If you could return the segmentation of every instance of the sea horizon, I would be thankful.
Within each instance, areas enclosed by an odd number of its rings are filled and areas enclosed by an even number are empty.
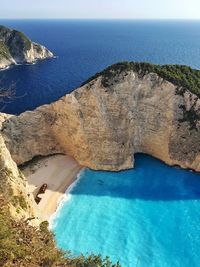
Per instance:
[[[85,267],[200,267],[200,95],[200,1],[196,0],[141,1],[125,0],[111,0],[41,1],[7,0],[0,5],[0,187],[0,266],[21,266],[50,267],[54,266]]]
[[[110,20],[119,21],[176,21],[174,22],[179,21],[200,21],[200,19],[198,18],[194,19],[196,18],[2,18],[4,17],[0,18],[0,21],[7,20],[44,20],[52,20],[54,21],[59,20],[63,21],[76,20],[85,20],[92,21],[90,20],[103,21],[112,21]]]
[[[4,83],[9,86],[12,81],[16,84],[16,99],[8,106],[4,110],[5,113],[18,114],[26,110],[32,110],[40,105],[50,103],[79,87],[87,79],[110,65],[118,62],[127,61],[147,62],[155,64],[176,64],[187,65],[196,69],[200,69],[200,49],[199,45],[200,35],[199,33],[200,21],[193,20],[160,20],[72,20],[64,20],[60,19],[56,20],[48,19],[40,20],[36,19],[20,20],[0,20],[0,24],[10,27],[20,30],[33,40],[46,46],[58,57],[54,59],[39,62],[35,65],[21,66],[16,66],[4,71],[0,72],[0,79],[3,79]],[[36,96],[38,90],[40,94]]]

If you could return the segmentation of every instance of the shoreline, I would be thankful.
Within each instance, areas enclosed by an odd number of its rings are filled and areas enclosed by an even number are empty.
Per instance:
[[[79,172],[77,175],[76,179],[69,185],[65,192],[60,198],[58,201],[56,210],[55,211],[49,218],[48,223],[49,221],[49,230],[51,231],[53,228],[54,219],[56,218],[59,212],[63,205],[71,199],[71,195],[70,193],[73,189],[79,182],[81,178],[82,173],[84,172],[85,168],[83,167]]]
[[[37,196],[42,199],[40,201],[37,205],[41,216],[42,221],[50,221],[52,216],[57,210],[63,198],[67,192],[69,193],[77,181],[79,177],[79,174],[83,168],[83,166],[79,165],[74,159],[68,156],[62,155],[55,155],[42,158],[32,162],[24,167],[22,171],[27,178],[29,186],[29,192],[33,194],[34,198]],[[47,190],[43,193],[38,195],[39,190],[43,184],[47,184]]]
[[[13,63],[8,65],[4,67],[0,67],[0,72],[2,72],[18,66],[24,66],[22,65],[27,66],[31,66],[37,64],[38,62],[50,59],[56,59],[59,57],[54,55],[51,57],[43,58],[39,58],[32,62],[28,63],[29,62],[19,63]]]
[[[0,72],[10,69],[12,66],[13,65],[9,65],[7,66],[2,68],[1,66],[0,68]]]

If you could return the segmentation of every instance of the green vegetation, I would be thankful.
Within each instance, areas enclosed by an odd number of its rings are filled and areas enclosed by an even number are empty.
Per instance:
[[[0,150],[0,169],[1,173],[0,178],[0,266],[3,267],[120,267],[120,264],[112,264],[108,258],[102,259],[100,255],[90,255],[86,257],[82,255],[78,257],[74,257],[69,251],[65,252],[57,249],[55,245],[53,234],[48,229],[48,222],[41,222],[39,229],[38,229],[29,225],[30,221],[35,218],[30,218],[26,220],[17,221],[12,218],[10,214],[10,210],[11,204],[16,209],[16,213],[20,215],[22,209],[26,211],[28,209],[26,200],[22,191],[14,192],[10,183],[16,179],[11,170],[5,166],[5,159]]]
[[[22,50],[25,50],[26,51],[31,49],[31,41],[21,32],[14,30],[12,30],[11,34],[8,40],[7,39],[7,44],[11,52],[11,54],[16,52],[14,51],[17,49],[24,51]]]
[[[16,40],[17,47],[18,46],[22,48],[22,49],[29,50],[31,49],[31,42],[23,33],[16,30],[13,30],[12,32],[13,38],[11,38]]]
[[[21,221],[17,222],[11,217],[5,201],[0,197],[0,262],[0,266],[5,267],[57,267],[116,267],[120,267],[120,263],[114,264],[111,263],[108,257],[105,260],[101,259],[100,255],[92,255],[85,257],[82,255],[78,257],[73,257],[70,252],[64,252],[56,248],[54,241],[53,234],[49,232],[48,227],[48,223],[46,222],[41,223],[39,230],[31,226],[25,221]]]
[[[13,205],[13,206],[17,207],[19,206],[24,210],[28,209],[27,208],[27,204],[23,196],[13,196],[11,200],[11,202]]]
[[[10,202],[12,197],[14,194],[12,189],[8,181],[7,177],[9,177],[11,180],[15,178],[12,173],[10,169],[4,168],[4,165],[3,167],[2,162],[4,162],[1,158],[1,152],[0,155],[0,168],[1,172],[0,179],[0,202],[1,200],[1,194],[4,198],[4,201]],[[1,205],[1,201],[0,203]]]
[[[197,128],[198,123],[200,120],[200,114],[198,109],[197,111],[195,107],[198,99],[197,97],[194,101],[193,105],[189,108],[191,109],[187,109],[185,105],[182,105],[178,106],[182,109],[183,113],[183,117],[180,119],[179,120],[180,123],[187,122],[189,122],[190,127],[190,131],[191,130],[195,129],[194,130],[198,131],[198,126]]]
[[[103,71],[97,74],[85,82],[83,85],[102,75],[103,76],[102,83],[104,87],[108,87],[108,86],[112,85],[113,81],[119,74],[123,72],[127,72],[132,70],[138,73],[141,77],[151,72],[156,73],[161,77],[166,80],[173,83],[179,87],[182,87],[182,93],[187,89],[198,96],[200,96],[200,70],[196,70],[184,65],[156,65],[144,62],[143,63],[131,62],[123,62],[112,65]]]
[[[6,59],[10,59],[15,54],[16,50],[16,48],[23,50],[30,50],[31,48],[31,41],[21,32],[14,30],[12,30],[3,26],[0,25],[0,60]]]
[[[0,60],[3,59],[10,59],[11,57],[10,53],[7,46],[5,45],[3,41],[0,41]]]

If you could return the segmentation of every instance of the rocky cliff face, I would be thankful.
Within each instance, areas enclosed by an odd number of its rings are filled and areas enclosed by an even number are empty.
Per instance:
[[[38,60],[49,58],[53,57],[53,54],[47,48],[43,46],[33,42],[22,33],[18,31],[4,27],[5,26],[0,26],[0,69],[2,69],[14,64],[17,64],[32,63]]]
[[[17,219],[26,219],[30,218],[30,223],[36,227],[39,223],[39,213],[37,209],[36,204],[33,198],[32,194],[29,193],[28,185],[26,179],[17,167],[16,163],[12,159],[11,155],[6,146],[1,135],[0,137],[0,195],[0,203],[2,199],[5,204],[7,204],[10,212],[13,217]],[[4,120],[9,118],[9,116],[2,114],[0,117],[0,125]]]
[[[13,116],[3,122],[2,132],[6,145],[16,163],[21,164],[31,159],[37,155],[47,155],[55,153],[65,153],[74,157],[81,165],[100,170],[112,170],[116,171],[134,167],[134,154],[139,152],[148,154],[160,159],[170,165],[178,165],[184,168],[190,168],[200,172],[200,99],[193,93],[162,78],[156,73],[141,74],[132,70],[123,70],[112,75],[106,83],[104,75],[99,75],[88,83],[52,104],[42,106],[31,112],[26,112],[18,116]]]

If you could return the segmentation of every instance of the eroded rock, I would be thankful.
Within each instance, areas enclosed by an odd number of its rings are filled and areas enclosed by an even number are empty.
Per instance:
[[[111,170],[116,171],[134,167],[134,154],[139,152],[148,154],[160,159],[170,165],[178,165],[184,168],[190,168],[200,172],[200,125],[199,121],[200,111],[200,100],[196,95],[162,78],[155,73],[149,73],[142,75],[132,70],[124,70],[105,83],[105,78],[101,75],[78,89],[49,105],[42,106],[31,112],[25,112],[18,116],[12,116],[3,123],[2,134],[13,159],[17,164],[21,164],[38,155],[48,155],[58,153],[66,153],[75,158],[81,165],[100,170]]]

